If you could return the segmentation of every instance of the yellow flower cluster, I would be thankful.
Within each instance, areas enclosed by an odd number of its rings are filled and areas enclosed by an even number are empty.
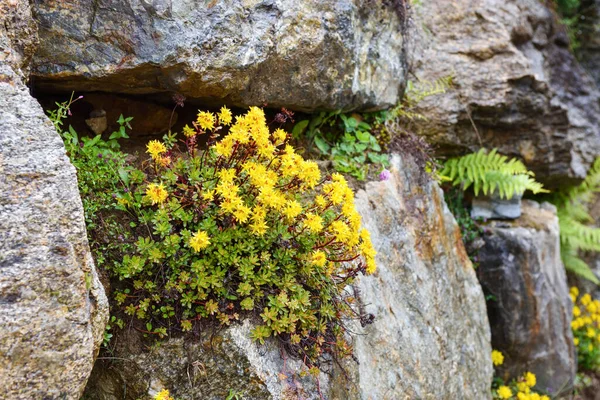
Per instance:
[[[147,147],[147,151],[151,156],[154,161],[159,160],[162,153],[165,153],[167,150],[164,144],[156,140],[152,140],[148,142]]]
[[[174,400],[170,395],[169,390],[165,389],[163,389],[155,395],[154,400]]]
[[[168,193],[163,184],[158,184],[152,183],[147,186],[146,196],[151,200],[152,204],[160,204],[164,202],[168,197]]]
[[[247,224],[251,232],[259,237],[265,235],[274,223],[283,217],[299,233],[321,234],[320,249],[309,263],[322,267],[330,261],[352,261],[358,253],[364,257],[366,273],[372,273],[376,270],[375,257],[376,253],[371,242],[369,232],[361,228],[361,218],[355,208],[353,192],[342,175],[335,173],[323,184],[320,170],[316,162],[304,160],[287,142],[288,134],[280,128],[270,133],[263,110],[252,106],[245,115],[237,116],[234,123],[229,126],[227,135],[209,148],[216,158],[218,180],[214,185],[204,189],[201,194],[203,199],[217,204],[221,213],[232,217],[238,224]],[[212,113],[200,111],[197,122],[203,129],[215,129],[216,118]],[[223,107],[218,115],[218,123],[225,125],[232,122],[231,112]],[[326,248],[330,243],[336,246],[335,254],[331,254]],[[329,220],[324,219],[324,212],[334,212],[335,216]]]
[[[502,365],[504,361],[504,357],[502,353],[500,351],[494,350],[493,350],[491,354],[492,361],[494,366],[498,366]]]
[[[190,238],[189,243],[192,248],[197,252],[198,252],[203,249],[204,249],[210,245],[210,241],[209,237],[207,233],[203,231],[198,231]]]
[[[496,390],[494,394],[494,399],[527,400],[551,400],[548,396],[537,393],[531,390],[537,384],[536,375],[530,372],[525,372],[519,379],[511,381],[511,385],[500,385]],[[494,366],[502,365],[504,361],[504,355],[499,351],[493,350],[491,355]]]
[[[574,343],[578,348],[579,357],[582,357],[582,353],[589,353],[600,347],[600,301],[592,299],[591,295],[586,293],[581,296],[577,287],[570,288],[570,296],[573,303],[573,320],[571,324],[574,336]]]

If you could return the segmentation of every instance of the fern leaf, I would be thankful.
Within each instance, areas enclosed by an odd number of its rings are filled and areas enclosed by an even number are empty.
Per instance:
[[[561,248],[561,258],[566,270],[571,272],[579,276],[592,282],[597,285],[600,284],[600,281],[593,272],[587,263],[577,256],[575,252],[565,248]]]

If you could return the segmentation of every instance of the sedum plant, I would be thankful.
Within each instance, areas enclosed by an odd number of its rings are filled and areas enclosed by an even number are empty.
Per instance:
[[[592,298],[588,293],[580,295],[578,287],[571,287],[570,291],[570,295],[573,306],[573,320],[571,323],[574,339],[574,343],[577,350],[578,366],[582,369],[589,371],[598,371],[600,368],[600,301]]]
[[[516,195],[522,195],[527,189],[536,194],[546,192],[541,183],[535,181],[533,172],[529,171],[522,162],[516,159],[509,159],[505,156],[497,153],[496,148],[489,152],[482,148],[478,152],[455,158],[450,159],[445,162],[442,170],[439,174],[443,180],[451,181],[455,185],[462,185],[464,191],[472,186],[476,196],[481,192],[486,195],[496,192],[502,198],[509,199]]]
[[[116,301],[125,313],[144,322],[147,334],[162,337],[174,331],[197,331],[207,319],[226,326],[245,316],[254,316],[258,322],[251,336],[262,344],[269,337],[276,337],[290,353],[300,358],[312,373],[316,373],[323,358],[349,356],[352,350],[344,320],[360,317],[352,306],[355,300],[348,288],[359,274],[369,274],[375,271],[375,253],[368,231],[361,228],[361,218],[354,207],[354,195],[343,176],[337,173],[323,177],[316,163],[304,160],[288,143],[288,134],[280,129],[270,131],[261,108],[253,107],[245,114],[233,119],[230,111],[224,107],[217,115],[202,111],[193,125],[184,127],[184,139],[179,142],[171,135],[164,141],[150,141],[146,149],[151,158],[144,162],[141,170],[127,171],[128,189],[117,192],[118,207],[130,216],[136,239],[131,251],[115,262],[110,270],[123,283],[116,293]],[[200,149],[197,143],[201,135],[208,135],[208,148]]]
[[[530,372],[525,372],[516,379],[512,379],[510,382],[506,383],[501,377],[495,376],[492,383],[492,396],[493,400],[550,400],[549,396],[541,394],[537,391],[533,389],[537,382],[536,375]],[[504,355],[499,351],[493,349],[491,356],[494,368],[501,366],[504,362]]]

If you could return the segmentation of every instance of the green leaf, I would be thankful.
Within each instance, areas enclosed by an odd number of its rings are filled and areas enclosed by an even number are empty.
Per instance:
[[[368,143],[371,139],[372,135],[368,132],[364,131],[358,131],[356,132],[356,136],[360,142]]]
[[[295,124],[292,130],[292,137],[296,139],[300,138],[300,137],[304,132],[310,121],[308,120],[302,120]]]
[[[315,136],[314,140],[315,144],[320,151],[324,154],[328,154],[331,148],[329,144],[320,136]]]

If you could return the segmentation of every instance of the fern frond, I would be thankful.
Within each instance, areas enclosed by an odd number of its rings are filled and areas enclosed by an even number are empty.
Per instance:
[[[482,192],[486,195],[496,192],[503,198],[510,198],[517,194],[521,195],[526,189],[536,193],[547,192],[540,183],[533,179],[534,174],[519,160],[512,159],[500,154],[494,149],[489,152],[482,148],[478,152],[447,160],[440,174],[452,181],[454,185],[462,184],[465,191],[472,185],[476,195]]]
[[[561,244],[576,251],[580,250],[600,252],[600,228],[585,225],[580,222],[573,219],[568,215],[561,211],[558,215],[559,216],[560,234]]]
[[[593,272],[587,263],[577,256],[577,252],[572,250],[572,249],[561,247],[561,258],[566,270],[571,272],[579,276],[592,282],[597,285],[600,284],[600,281]]]

